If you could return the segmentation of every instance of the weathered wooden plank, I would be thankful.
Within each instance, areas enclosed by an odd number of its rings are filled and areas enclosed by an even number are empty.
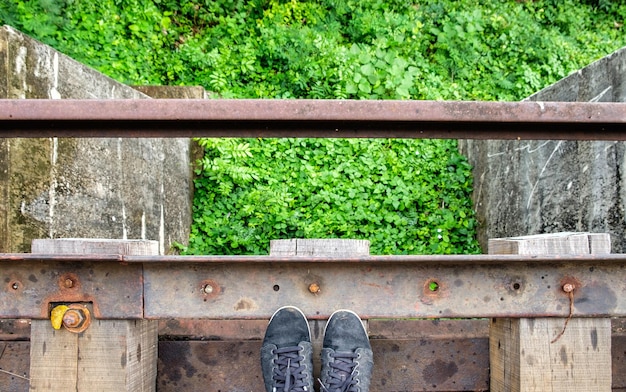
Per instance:
[[[609,318],[574,318],[580,305],[580,295],[586,284],[579,280],[579,270],[563,276],[556,287],[562,289],[561,294],[569,298],[569,305],[563,308],[569,314],[567,318],[542,318],[494,319],[491,324],[490,337],[491,391],[569,391],[609,391],[611,386],[611,323]],[[605,254],[610,248],[610,240],[608,235],[581,233],[560,233],[553,234],[489,240],[489,253],[530,254],[589,254],[591,250]],[[597,291],[597,287],[586,287],[590,290]]]
[[[125,320],[127,341],[126,345],[127,381],[126,391],[153,391],[156,387],[158,352],[158,323],[151,320]]]
[[[370,242],[366,240],[344,239],[289,239],[285,240],[270,240],[270,255],[277,256],[350,256],[369,255]]]
[[[32,326],[31,359],[31,391],[59,391],[64,390],[89,391],[145,391],[154,390],[156,377],[157,344],[158,340],[156,322],[148,320],[94,320],[89,328],[80,334],[72,333],[64,329],[54,331],[47,320],[33,320]]]
[[[611,341],[609,319],[574,319],[567,327],[567,337],[554,343],[550,342],[562,331],[563,324],[544,318],[533,319],[524,318],[520,319],[494,319],[492,326],[490,350],[491,360],[491,391],[543,391],[547,390],[570,391],[598,391],[610,389],[611,383]]]
[[[565,232],[546,235],[534,235],[518,237],[489,239],[488,244],[490,254],[509,254],[532,255],[555,255],[578,254],[590,254],[590,238],[589,233],[581,233]],[[606,244],[605,236],[594,235],[592,238],[599,244]]]
[[[31,253],[36,254],[100,254],[123,255],[159,255],[159,241],[133,240],[99,239],[70,239],[60,238],[58,239],[34,239],[32,242]]]
[[[145,381],[156,379],[156,345],[158,341],[156,323],[145,320],[95,320],[89,328],[78,337],[77,344],[80,356],[77,362],[76,391],[142,391],[152,384]],[[62,330],[61,333],[78,336]]]
[[[520,340],[516,338],[519,334],[519,328],[512,318],[503,318],[501,319],[493,319],[489,337],[490,378],[490,388],[494,391],[520,391],[520,381],[519,362]]]
[[[554,323],[547,319],[542,319],[519,319],[520,325],[520,339],[524,344],[521,348],[519,362],[530,365],[520,367],[524,370],[520,376],[522,383],[520,387],[521,391],[544,391],[550,389],[557,391],[611,391],[611,351],[610,320],[606,318],[593,319],[589,318],[576,319],[568,324],[565,336],[552,344],[552,339],[560,333],[563,327],[560,323]],[[550,364],[549,370],[538,371],[536,367]]]
[[[53,330],[49,320],[32,320],[31,335],[30,391],[61,391],[74,390],[78,392],[87,391],[113,392],[126,391],[154,391],[156,387],[156,372],[158,331],[156,320],[111,320],[95,319],[87,329],[80,333],[74,333],[67,329]],[[50,253],[78,252],[90,254],[104,254],[114,251],[138,255],[158,253],[158,243],[154,241],[137,241],[83,239],[62,240],[36,240],[33,244],[33,252]],[[67,289],[73,289],[79,281],[68,277],[72,282]],[[72,302],[73,297],[68,295],[66,302]],[[57,302],[65,302],[62,295]]]
[[[33,320],[31,327],[30,376],[30,391],[59,391],[77,390],[79,347],[78,342],[78,334],[74,334],[64,330],[53,330],[48,320]]]

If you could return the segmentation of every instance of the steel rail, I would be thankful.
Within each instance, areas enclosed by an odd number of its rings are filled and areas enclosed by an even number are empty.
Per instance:
[[[440,101],[271,100],[173,100],[169,99],[105,100],[27,100],[0,100],[0,137],[226,137],[411,138],[577,140],[626,140],[626,103],[620,103]]]
[[[286,298],[320,318],[337,306],[337,298],[350,302],[358,313],[367,317],[563,317],[570,300],[563,290],[565,284],[574,286],[575,317],[626,316],[626,288],[623,284],[626,254],[530,256],[510,255],[454,255],[310,257],[302,256],[164,256],[0,254],[3,284],[0,288],[0,310],[0,318],[46,318],[55,302],[91,303],[97,318],[266,318]],[[267,100],[0,100],[0,137],[357,137],[498,139],[626,140],[626,103],[511,102]]]
[[[573,255],[521,255],[491,254],[457,255],[381,255],[359,256],[283,256],[263,255],[257,256],[235,255],[181,256],[171,255],[161,256],[139,255],[99,254],[42,254],[20,253],[0,253],[0,263],[27,262],[45,262],[49,261],[73,263],[112,262],[124,264],[142,264],[147,265],[168,263],[174,265],[214,264],[261,264],[265,263],[280,264],[300,264],[304,263],[321,264],[333,263],[338,264],[388,264],[392,263],[437,266],[462,265],[472,265],[525,264],[529,263],[546,264],[574,263],[619,264],[626,264],[626,254],[595,254]]]
[[[197,318],[221,319],[267,318],[286,301],[320,318],[328,317],[330,310],[346,304],[367,318],[440,317],[565,317],[569,308],[569,298],[564,286],[574,287],[575,317],[626,316],[626,288],[623,283],[626,269],[626,254],[542,256],[496,255],[380,256],[354,257],[198,256],[45,255],[31,254],[1,254],[0,318],[47,318],[52,307],[59,303],[90,303],[97,318],[122,319]]]

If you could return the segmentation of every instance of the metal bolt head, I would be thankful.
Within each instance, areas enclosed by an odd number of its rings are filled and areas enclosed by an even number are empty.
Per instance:
[[[74,285],[74,281],[72,279],[68,278],[64,280],[64,286],[67,288],[72,288]]]
[[[319,293],[321,289],[320,288],[319,284],[315,282],[314,282],[310,284],[308,288],[309,290],[312,294],[315,294]]]
[[[221,288],[218,282],[211,279],[207,279],[199,283],[199,293],[203,296],[203,300],[206,302],[210,300],[218,297],[221,292]]]
[[[79,304],[70,304],[68,310],[64,313],[63,318],[63,326],[69,331],[75,333],[80,333],[86,330],[89,326],[91,322],[91,317],[89,309],[83,305]]]
[[[565,283],[562,288],[564,292],[569,293],[574,291],[575,287],[574,285],[570,283]]]
[[[79,327],[83,324],[85,320],[85,316],[83,312],[79,309],[68,309],[63,316],[63,326],[70,328],[75,328]]]

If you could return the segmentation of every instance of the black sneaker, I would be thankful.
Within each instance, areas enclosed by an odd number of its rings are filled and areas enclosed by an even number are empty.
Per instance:
[[[332,314],[326,325],[322,353],[322,365],[320,381],[322,392],[369,392],[373,363],[373,356],[368,336],[361,320],[354,312],[346,310],[339,310]]]
[[[309,326],[306,317],[297,307],[287,306],[277,310],[270,320],[261,349],[261,364],[265,387],[267,392],[313,392],[312,355],[312,349]]]

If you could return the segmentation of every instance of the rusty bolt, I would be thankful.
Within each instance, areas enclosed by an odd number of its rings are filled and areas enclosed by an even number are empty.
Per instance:
[[[215,280],[208,279],[201,282],[199,286],[199,292],[203,295],[203,299],[206,303],[209,299],[216,298],[220,294],[221,290],[220,286]]]
[[[564,292],[569,293],[573,292],[575,288],[575,286],[574,285],[570,283],[565,283],[562,288]]]
[[[84,313],[78,309],[68,309],[63,316],[63,324],[65,327],[74,328],[80,327],[84,323],[85,319]]]
[[[64,280],[64,286],[67,288],[72,288],[74,285],[74,281],[72,279],[68,278]]]
[[[91,320],[90,312],[85,306],[78,304],[69,305],[69,309],[64,313],[63,318],[63,325],[67,330],[71,332],[78,333],[85,331],[89,327]]]
[[[320,287],[318,283],[314,282],[310,284],[308,288],[309,290],[312,294],[316,294],[320,292]]]

